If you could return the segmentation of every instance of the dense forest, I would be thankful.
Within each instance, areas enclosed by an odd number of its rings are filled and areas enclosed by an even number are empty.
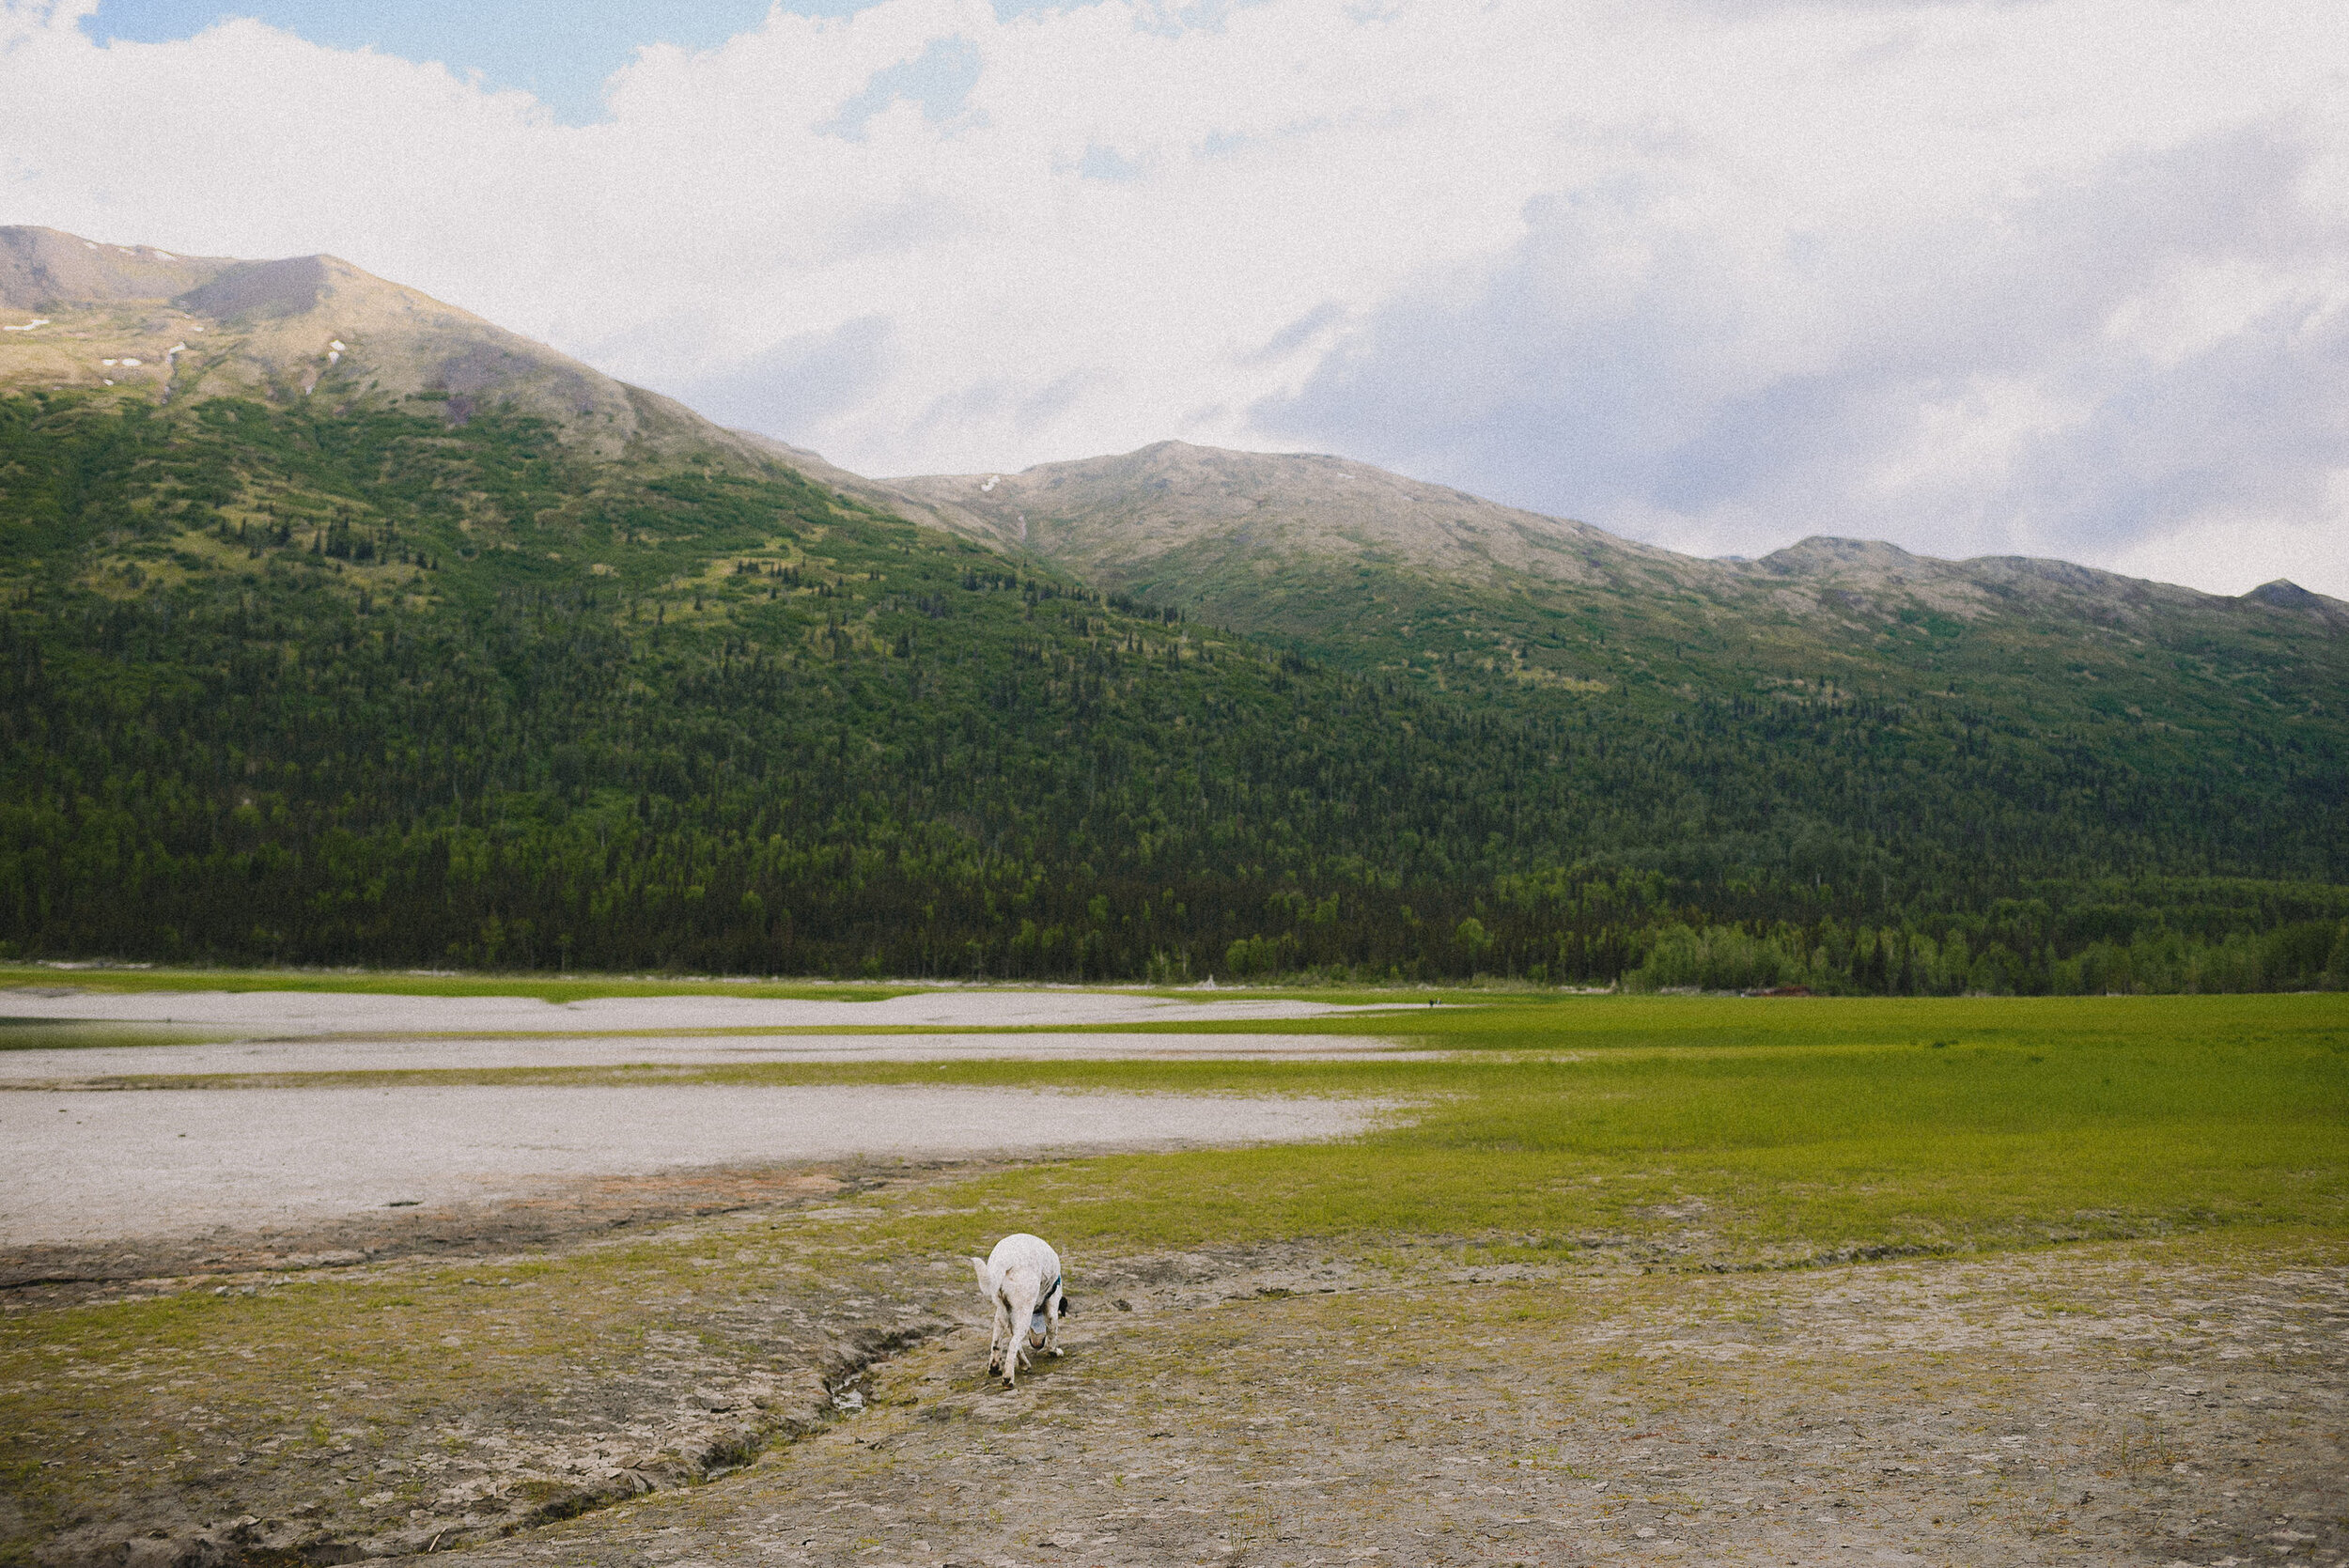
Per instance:
[[[0,940],[7,955],[317,964],[1171,981],[1304,973],[1394,980],[1500,974],[1552,983],[1918,992],[2267,988],[2349,985],[2349,807],[2339,728],[2247,722],[2218,745],[2092,709],[2055,722],[1962,695],[1706,691],[1504,704],[1323,663],[884,516],[776,468],[585,461],[544,425],[490,411],[454,425],[433,403],[289,410],[226,398],[169,411],[30,394],[0,399]]]

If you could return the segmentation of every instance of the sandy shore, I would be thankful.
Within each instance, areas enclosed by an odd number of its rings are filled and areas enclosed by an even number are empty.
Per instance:
[[[74,990],[65,980],[57,986],[0,989],[0,1016],[22,1018],[164,1022],[268,1034],[372,1033],[630,1031],[655,1034],[749,1028],[989,1028],[1048,1026],[1107,1027],[1143,1022],[1190,1024],[1236,1020],[1273,1020],[1396,1010],[1408,1002],[1363,1006],[1285,1000],[1222,1001],[1087,991],[947,990],[863,1001],[741,998],[711,995],[602,999],[558,1004],[525,997],[385,996],[278,991],[119,993]]]
[[[1262,1033],[1112,1033],[1121,1024],[1292,1018],[1362,1010],[1313,1002],[1174,999],[1091,991],[947,990],[864,1002],[694,996],[550,1003],[528,998],[387,997],[285,991],[101,993],[58,986],[0,991],[0,1017],[192,1027],[225,1037],[190,1044],[117,1044],[0,1050],[0,1245],[74,1244],[317,1225],[394,1206],[493,1203],[607,1177],[858,1158],[941,1158],[1255,1142],[1343,1135],[1362,1126],[1377,1108],[1356,1102],[900,1086],[490,1085],[270,1087],[93,1093],[77,1084],[163,1076],[974,1058],[1332,1056],[1391,1049],[1389,1041]],[[1039,1025],[1102,1031],[1061,1033],[863,1033],[863,1030],[976,1030]],[[855,1034],[712,1035],[711,1030],[847,1028]]]
[[[638,1064],[675,1066],[756,1063],[961,1060],[989,1058],[1056,1059],[1331,1059],[1392,1050],[1393,1043],[1383,1038],[1245,1033],[1153,1034],[1081,1033],[794,1035],[769,1037],[667,1035],[610,1038],[372,1040],[354,1038],[0,1050],[0,1083],[44,1083],[60,1086],[108,1079],[180,1075],[487,1069]]]
[[[586,1178],[731,1164],[811,1162],[863,1156],[940,1157],[1237,1144],[1340,1136],[1364,1126],[1382,1108],[1364,1101],[1066,1093],[919,1086],[787,1087],[645,1086],[74,1092],[21,1091],[0,1094],[0,1244],[69,1243],[305,1225],[395,1204],[429,1206],[521,1196]]]

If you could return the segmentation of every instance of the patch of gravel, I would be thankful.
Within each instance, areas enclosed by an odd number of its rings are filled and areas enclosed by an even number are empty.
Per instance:
[[[1087,1093],[912,1085],[781,1087],[655,1084],[597,1087],[492,1086],[55,1092],[26,1090],[0,1094],[0,1246],[23,1247],[308,1226],[392,1205],[428,1207],[531,1196],[585,1177],[648,1174],[733,1164],[1070,1154],[1297,1141],[1345,1136],[1367,1126],[1386,1108],[1369,1100]]]

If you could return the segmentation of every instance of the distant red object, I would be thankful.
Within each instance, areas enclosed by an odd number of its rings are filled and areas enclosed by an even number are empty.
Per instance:
[[[1749,998],[1809,998],[1816,994],[1811,987],[1799,985],[1788,985],[1766,988],[1745,990],[1742,995]]]

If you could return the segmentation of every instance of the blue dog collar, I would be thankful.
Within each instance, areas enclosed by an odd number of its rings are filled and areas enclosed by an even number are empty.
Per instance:
[[[1042,1293],[1037,1304],[1033,1310],[1029,1330],[1030,1334],[1042,1334],[1047,1331],[1050,1303],[1053,1296],[1062,1289],[1062,1281],[1056,1278]]]

